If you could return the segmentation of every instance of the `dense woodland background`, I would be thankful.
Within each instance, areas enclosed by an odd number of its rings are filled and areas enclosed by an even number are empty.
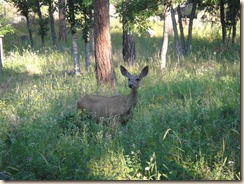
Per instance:
[[[7,180],[208,180],[240,180],[240,20],[240,1],[221,0],[209,1],[140,0],[134,1],[73,0],[69,1],[61,0],[25,1],[9,0],[0,2],[0,34],[2,38],[0,73],[0,179]],[[85,94],[97,94],[109,96],[117,94],[128,94],[129,90],[126,79],[121,75],[119,69],[120,64],[126,66],[131,73],[139,73],[144,66],[149,65],[149,74],[142,82],[139,92],[138,103],[126,128],[118,123],[113,129],[109,124],[95,123],[88,113],[82,113],[76,110],[76,101]]]

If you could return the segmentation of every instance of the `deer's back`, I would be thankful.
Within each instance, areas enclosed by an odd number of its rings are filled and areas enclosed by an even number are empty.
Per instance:
[[[128,97],[126,96],[116,96],[110,97],[95,95],[86,95],[80,99],[77,103],[77,108],[78,108],[83,110],[84,109],[93,113],[100,117],[119,116],[123,115],[127,110],[127,103]]]

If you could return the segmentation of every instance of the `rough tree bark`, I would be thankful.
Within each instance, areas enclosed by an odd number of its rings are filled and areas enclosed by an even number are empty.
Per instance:
[[[95,54],[95,60],[96,64],[95,68],[96,72],[96,77],[99,85],[108,85],[112,87],[115,87],[115,74],[112,59],[112,50],[110,32],[109,8],[109,0],[94,0],[94,32]]]

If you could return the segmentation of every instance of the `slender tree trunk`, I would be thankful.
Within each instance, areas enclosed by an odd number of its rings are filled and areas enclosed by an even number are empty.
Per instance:
[[[54,8],[53,5],[54,7],[52,0],[49,0],[48,3],[49,9],[48,7],[50,21],[51,31],[53,46],[54,47],[56,47],[56,37],[55,26],[53,12],[54,12]]]
[[[193,22],[195,14],[197,4],[197,0],[194,0],[192,3],[192,10],[190,16],[188,31],[187,44],[187,53],[185,54],[190,55],[191,51],[192,36],[192,32]]]
[[[2,63],[3,59],[3,49],[2,40],[3,36],[1,34],[0,37],[0,76],[2,72],[2,67],[3,67]]]
[[[127,30],[123,30],[123,48],[122,52],[124,61],[126,62],[128,66],[135,66],[136,62],[136,51],[135,44],[134,33],[131,32]]]
[[[41,47],[44,48],[45,46],[45,20],[43,18],[40,6],[40,2],[38,1],[36,1],[36,9],[39,19],[39,33],[41,37]]]
[[[111,87],[115,87],[115,74],[112,59],[112,49],[110,33],[110,29],[109,10],[109,0],[94,0],[94,36],[95,48],[96,76],[97,80],[100,85],[110,85]]]
[[[183,31],[182,17],[181,12],[180,5],[178,5],[177,10],[178,16],[178,20],[180,32],[181,46],[181,52],[184,56],[186,53],[185,42],[184,29]]]
[[[59,0],[59,40],[61,40],[67,42],[66,29],[65,11],[65,0]]]
[[[171,5],[170,9],[173,28],[174,34],[174,42],[176,51],[178,58],[178,60],[181,55],[181,51],[179,41],[178,35],[177,24],[175,18],[175,11]]]
[[[75,9],[74,2],[73,0],[69,0],[67,4],[68,4],[69,14],[70,27],[71,31],[72,39],[72,48],[74,63],[74,71],[76,75],[78,74],[79,76],[80,72],[79,58],[77,42],[76,30],[75,23],[76,25],[75,14]]]
[[[24,17],[26,17],[26,22],[29,35],[30,39],[30,43],[32,51],[34,50],[34,44],[32,34],[32,32],[29,19],[28,15]]]
[[[232,43],[235,43],[236,37],[236,24],[235,22],[232,26]]]
[[[78,48],[77,43],[77,39],[76,32],[72,32],[72,48],[73,52],[74,66],[74,70],[75,74],[80,74],[80,70],[79,59]]]
[[[222,43],[225,44],[226,42],[226,30],[225,15],[224,0],[220,0],[220,15],[222,30]]]
[[[90,42],[89,41],[85,41],[85,60],[86,68],[87,70],[90,66],[90,43],[89,45]]]
[[[95,54],[95,48],[94,35],[94,26],[92,26],[90,30],[90,34],[91,46],[92,53]]]
[[[90,36],[91,38],[90,33],[90,29],[92,22],[92,12],[91,7],[86,7],[83,9],[84,21],[82,32],[82,36],[85,43],[85,64],[87,71],[90,65]]]
[[[231,10],[232,8],[231,12],[232,10],[231,14],[232,18],[231,16],[232,33],[232,43],[235,43],[236,37],[236,26],[237,22],[236,18],[237,18],[238,7],[240,7],[240,1],[238,0],[236,0],[232,2],[232,6]]]
[[[166,61],[168,46],[168,35],[169,25],[170,19],[169,6],[167,6],[164,13],[164,21],[163,38],[163,43],[161,48],[160,63],[160,68],[162,72],[166,65]]]
[[[127,19],[126,15],[123,15],[122,19],[123,33],[122,40],[123,38],[123,46],[122,53],[124,61],[128,66],[134,66],[136,61],[136,49],[135,44],[134,33],[130,31],[126,28]],[[125,0],[123,0],[122,3],[122,9],[126,10],[126,4]]]

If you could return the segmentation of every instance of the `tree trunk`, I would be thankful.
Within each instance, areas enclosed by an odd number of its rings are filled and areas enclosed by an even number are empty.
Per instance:
[[[79,58],[78,51],[77,40],[75,24],[76,24],[75,15],[75,8],[73,0],[69,0],[68,2],[69,16],[70,22],[71,28],[70,26],[72,38],[72,48],[74,63],[74,70],[75,74],[80,74]]]
[[[184,56],[186,54],[185,41],[184,31],[182,21],[182,17],[181,12],[180,5],[178,5],[177,10],[178,16],[178,20],[180,32],[181,46],[181,52]]]
[[[225,44],[226,42],[226,29],[225,16],[224,3],[225,5],[224,0],[220,0],[220,15],[222,30],[222,43]]]
[[[80,70],[79,59],[78,49],[77,42],[76,32],[72,32],[72,47],[74,62],[74,70],[75,74],[80,74]]]
[[[90,46],[89,41],[85,41],[85,60],[86,68],[87,70],[90,66]]]
[[[3,36],[1,34],[0,37],[0,76],[2,72],[2,66],[3,68],[2,64],[3,58],[3,49],[2,40]]]
[[[94,36],[94,26],[92,26],[90,30],[90,34],[91,46],[92,54],[95,54],[95,49]]]
[[[197,0],[194,0],[192,3],[192,10],[190,16],[188,31],[187,44],[187,50],[186,54],[189,55],[190,55],[191,51],[192,34],[193,21],[194,19],[197,3]]]
[[[65,0],[59,0],[59,40],[61,40],[67,42],[66,29],[65,11]]]
[[[128,66],[135,66],[136,62],[136,52],[135,43],[134,34],[131,32],[127,30],[123,30],[123,48],[122,52],[124,61],[126,62]]]
[[[169,26],[170,18],[169,7],[167,6],[164,13],[164,21],[163,38],[163,43],[161,48],[160,63],[161,67],[160,65],[160,68],[162,72],[166,65],[166,59],[168,47],[168,34]]]
[[[49,0],[48,3],[49,9],[48,7],[50,21],[51,31],[53,46],[54,47],[56,47],[56,37],[55,26],[53,14],[54,10],[54,6],[53,8],[54,5],[52,4],[52,0]]]
[[[170,7],[171,16],[173,28],[174,34],[174,42],[176,51],[178,58],[178,60],[181,55],[181,51],[179,41],[178,35],[177,24],[175,18],[175,9],[174,11],[173,7]]]
[[[30,39],[30,43],[32,51],[34,50],[34,44],[32,35],[32,31],[30,25],[29,17],[28,16],[24,16],[26,17],[26,22],[29,35]]]
[[[124,14],[122,15],[123,37],[122,35],[123,42],[123,46],[122,53],[124,61],[128,66],[134,66],[136,61],[136,49],[135,44],[134,33],[129,30],[126,26],[128,21],[127,19],[128,19],[126,14]],[[122,3],[122,8],[124,12],[126,9],[126,5],[125,0],[123,0]]]
[[[41,47],[44,48],[45,46],[45,30],[46,32],[45,25],[45,20],[43,18],[41,10],[40,2],[38,1],[36,1],[36,11],[38,15],[39,21],[39,33],[41,37]]]
[[[232,43],[235,43],[236,37],[236,21],[232,26]]]
[[[232,8],[231,13],[232,17],[231,17],[232,33],[232,43],[235,43],[236,37],[236,32],[237,16],[238,10],[240,6],[240,1],[238,0],[233,1],[231,3],[232,5],[231,10]]]
[[[90,64],[90,36],[91,38],[90,33],[91,30],[90,29],[92,22],[92,11],[91,7],[84,7],[83,12],[84,17],[84,21],[82,31],[82,36],[85,43],[85,64],[87,71]]]
[[[110,32],[109,8],[109,7],[109,0],[94,0],[94,38],[95,48],[96,76],[99,85],[110,85],[111,87],[115,87],[115,74],[113,66],[112,57],[112,50]]]

